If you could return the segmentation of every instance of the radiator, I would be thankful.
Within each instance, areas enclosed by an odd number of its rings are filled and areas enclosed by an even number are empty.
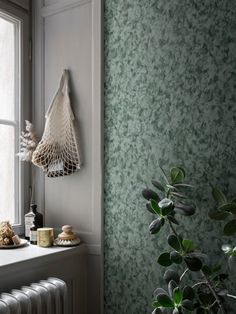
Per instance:
[[[51,277],[46,280],[42,280],[37,283],[33,283],[29,286],[24,286],[19,289],[14,289],[9,293],[2,293],[0,296],[0,314],[68,314],[67,305],[67,288],[66,284],[62,279]]]

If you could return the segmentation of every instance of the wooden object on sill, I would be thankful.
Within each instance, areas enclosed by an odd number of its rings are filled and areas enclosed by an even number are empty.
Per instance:
[[[62,246],[74,246],[79,244],[80,243],[80,239],[77,237],[76,233],[73,232],[72,227],[73,226],[68,225],[64,225],[62,228],[62,230],[63,232],[59,234],[57,239],[54,242],[55,245]]]

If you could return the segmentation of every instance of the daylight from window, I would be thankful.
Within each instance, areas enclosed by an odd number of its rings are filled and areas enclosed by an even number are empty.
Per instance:
[[[10,220],[11,224],[15,222],[16,191],[16,164],[15,131],[16,127],[15,118],[15,100],[16,96],[15,79],[16,74],[15,61],[16,24],[0,16],[0,221],[5,220]]]

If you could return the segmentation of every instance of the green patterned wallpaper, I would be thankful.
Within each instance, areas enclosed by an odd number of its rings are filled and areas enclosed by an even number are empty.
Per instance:
[[[210,195],[209,180],[233,194],[236,186],[236,46],[236,0],[105,0],[105,174],[105,314],[142,314],[150,312],[152,290],[161,282],[161,274],[164,269],[157,265],[156,258],[166,245],[164,232],[157,236],[150,235],[147,227],[153,218],[145,209],[145,202],[141,196],[142,189],[149,185],[150,180],[159,176],[157,161],[166,169],[174,165],[182,166],[186,169],[189,181],[197,185],[196,195],[199,199],[197,215],[184,220],[183,233],[193,232],[192,239],[202,244],[202,248],[212,252],[212,259],[219,258],[216,254],[221,244],[221,224],[209,222],[205,217],[213,202]]]

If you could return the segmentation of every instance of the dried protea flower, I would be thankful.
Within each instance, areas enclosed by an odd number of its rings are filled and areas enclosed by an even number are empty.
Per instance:
[[[15,234],[9,221],[4,221],[0,223],[0,245],[12,245],[13,243],[13,242],[12,238]]]
[[[18,155],[21,161],[25,161],[30,162],[32,159],[32,155],[38,143],[38,139],[36,134],[34,130],[33,124],[27,120],[25,120],[26,124],[25,131],[26,129],[26,132],[22,132],[20,138],[20,152],[16,155]]]

